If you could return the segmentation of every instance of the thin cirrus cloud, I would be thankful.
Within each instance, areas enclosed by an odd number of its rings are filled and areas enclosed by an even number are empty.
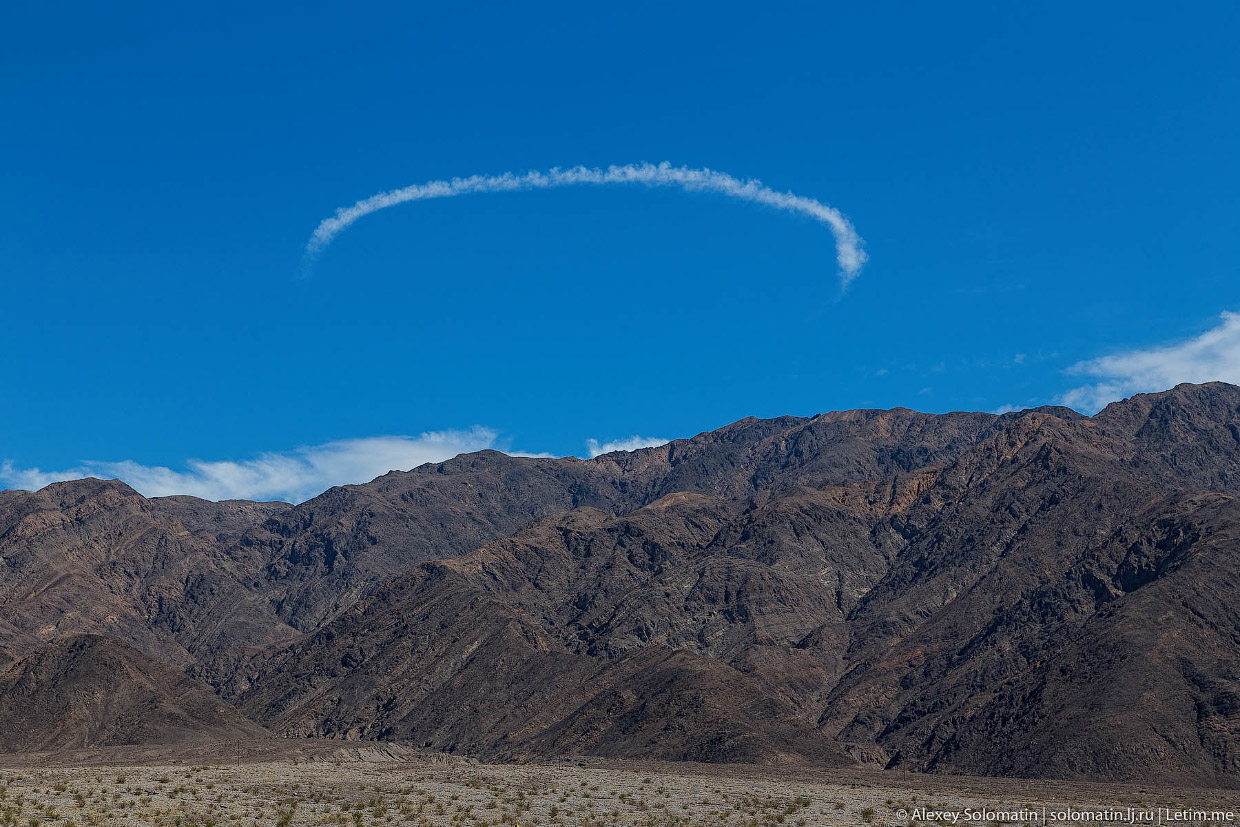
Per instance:
[[[306,246],[304,261],[307,270],[334,238],[358,220],[379,210],[405,203],[475,194],[559,188],[573,186],[639,185],[649,187],[678,187],[684,190],[711,192],[808,217],[828,227],[834,236],[841,288],[846,288],[856,278],[867,259],[862,240],[851,223],[840,211],[813,198],[771,189],[755,179],[738,179],[726,173],[703,168],[676,167],[664,162],[659,164],[644,163],[594,168],[580,166],[528,172],[437,180],[376,194],[347,207],[339,207],[334,215],[320,222]]]
[[[481,426],[466,430],[450,430],[424,433],[418,436],[384,436],[336,441],[286,452],[268,452],[248,461],[188,461],[184,470],[142,464],[129,460],[113,462],[86,462],[69,469],[57,471],[15,467],[11,462],[0,463],[0,486],[36,490],[54,482],[89,477],[118,478],[147,497],[186,494],[210,500],[237,499],[303,501],[334,485],[363,483],[395,469],[407,470],[429,462],[440,462],[462,453],[497,447],[497,433]],[[547,455],[510,452],[515,455],[543,456]]]
[[[1096,381],[1069,390],[1059,398],[1062,404],[1088,411],[1096,411],[1113,401],[1138,393],[1164,390],[1179,383],[1221,381],[1240,384],[1240,313],[1222,312],[1220,324],[1191,339],[1159,346],[1132,350],[1078,363],[1067,369],[1069,374],[1089,378]]]
[[[617,451],[632,451],[644,448],[660,446],[672,441],[666,438],[656,437],[633,436],[602,443],[595,439],[588,439],[586,444],[588,457],[592,459],[601,455]]]

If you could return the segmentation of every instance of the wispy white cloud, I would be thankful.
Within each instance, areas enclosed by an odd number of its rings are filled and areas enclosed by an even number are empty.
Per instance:
[[[858,275],[867,258],[862,240],[848,219],[838,210],[812,198],[774,190],[753,179],[739,179],[719,171],[671,165],[665,162],[656,165],[648,163],[592,168],[579,166],[567,169],[555,168],[547,170],[431,181],[377,194],[337,211],[318,225],[306,247],[305,254],[308,267],[336,236],[362,217],[382,209],[407,202],[453,197],[470,194],[557,188],[570,186],[634,184],[648,186],[674,186],[689,191],[706,191],[806,216],[828,227],[834,235],[841,285],[846,288]]]
[[[1220,324],[1191,339],[1171,344],[1124,352],[1078,363],[1067,370],[1069,374],[1092,378],[1099,381],[1077,387],[1063,394],[1060,400],[1063,404],[1089,412],[1098,410],[1108,403],[1138,393],[1164,390],[1182,382],[1222,381],[1240,384],[1240,313],[1223,312]]]
[[[303,501],[334,485],[366,482],[392,470],[407,470],[428,462],[439,462],[460,454],[496,447],[498,434],[487,428],[477,427],[467,430],[453,430],[424,433],[418,436],[384,436],[336,441],[280,453],[272,452],[244,461],[188,461],[184,470],[145,465],[130,460],[111,462],[86,462],[62,471],[45,471],[38,468],[19,468],[6,461],[0,465],[0,486],[35,490],[53,482],[90,477],[119,478],[146,496],[187,494],[211,500],[240,499]]]
[[[182,470],[130,461],[86,461],[62,470],[46,470],[36,467],[19,467],[10,461],[0,462],[0,488],[36,490],[55,482],[92,477],[122,480],[147,497],[186,494],[210,500],[234,499],[304,501],[335,485],[364,483],[393,470],[408,470],[426,463],[443,461],[458,455],[488,449],[500,450],[500,441],[495,430],[478,426],[470,429],[429,432],[416,436],[383,436],[335,441],[285,452],[266,452],[255,458],[238,461],[187,460]],[[669,439],[635,436],[602,443],[591,438],[587,443],[589,458],[614,451],[628,451],[665,444]],[[511,456],[546,458],[554,454],[504,449]]]
[[[601,443],[595,439],[588,439],[586,444],[588,456],[592,458],[615,451],[633,451],[638,449],[663,445],[671,441],[665,438],[657,437],[647,437],[635,435],[626,438]]]

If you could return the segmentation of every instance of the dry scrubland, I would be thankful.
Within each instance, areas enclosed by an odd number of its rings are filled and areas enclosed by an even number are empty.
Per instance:
[[[939,810],[1118,806],[1223,809],[1240,806],[1240,794],[1216,791],[1186,793],[1146,788],[923,777],[877,773],[845,775],[810,772],[667,766],[489,765],[466,760],[410,758],[371,761],[356,751],[343,757],[213,764],[167,763],[138,766],[65,766],[9,765],[0,770],[0,825],[162,825],[182,827],[277,825],[523,825],[691,827],[790,825],[910,825],[917,820],[898,813],[926,807]]]

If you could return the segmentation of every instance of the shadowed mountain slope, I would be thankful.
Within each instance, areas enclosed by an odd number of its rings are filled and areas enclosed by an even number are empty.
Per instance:
[[[10,753],[138,744],[168,744],[262,738],[269,734],[216,696],[209,687],[118,642],[95,635],[72,635],[35,652],[0,671],[0,749]]]
[[[812,722],[759,675],[746,675],[719,656],[745,654],[748,638],[786,645],[826,618],[840,615],[833,600],[803,586],[796,571],[779,578],[747,559],[717,560],[709,544],[735,511],[728,502],[698,495],[675,495],[621,519],[587,507],[542,522],[463,558],[426,564],[391,583],[308,639],[269,660],[244,696],[244,707],[286,732],[410,740],[433,748],[514,755],[548,754],[567,748],[596,754],[702,760],[774,760],[786,753],[842,760],[842,751],[813,731]],[[746,629],[728,629],[714,595],[699,593],[721,576],[736,593],[724,611],[746,612],[751,605],[762,611]]]
[[[1240,540],[1233,528],[1238,504],[1233,496],[1214,493],[1187,494],[1153,488],[1144,474],[1132,475],[1107,435],[1050,420],[1026,423],[1025,433],[1001,445],[980,447],[943,472],[921,499],[890,519],[910,541],[850,618],[849,670],[833,691],[819,722],[840,741],[882,745],[892,767],[1076,777],[1236,780],[1234,761],[1201,729],[1202,712],[1239,688],[1233,667],[1240,616],[1219,599],[1240,568]],[[1108,696],[1112,704],[1046,709],[1032,689],[1039,680],[1058,693],[1073,683],[1079,697]],[[1172,680],[1163,667],[1181,635],[1195,626],[1196,657],[1186,648],[1173,658],[1205,683],[1197,687]],[[1138,686],[1144,681],[1140,716],[1131,715],[1106,685]],[[1009,737],[987,755],[959,748],[960,739],[992,739],[997,729]],[[1211,598],[1198,605],[1181,598],[1186,588]],[[1183,563],[1209,553],[1210,571]],[[1076,654],[1070,680],[1060,667],[1070,651]],[[1112,622],[1118,611],[1127,621],[1118,630]],[[1071,753],[1086,741],[1092,745],[1084,755]],[[1162,715],[1176,727],[1155,723]]]

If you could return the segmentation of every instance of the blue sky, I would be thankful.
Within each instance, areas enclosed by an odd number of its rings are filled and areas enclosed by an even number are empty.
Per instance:
[[[120,474],[146,492],[301,498],[324,486],[476,447],[585,456],[588,443],[687,436],[742,418],[858,407],[994,410],[1068,400],[1086,411],[1132,392],[1210,378],[1240,381],[1240,318],[1240,239],[1240,55],[1234,47],[1240,8],[1233,3],[859,4],[539,4],[118,3],[23,4],[8,10],[0,39],[0,194],[0,486],[29,487],[80,473]],[[374,193],[447,177],[648,161],[715,169],[825,202],[849,217],[870,259],[842,294],[831,232],[807,218],[707,193],[635,187],[586,187],[470,196],[394,206],[358,220],[300,277],[303,247],[322,218]]]

